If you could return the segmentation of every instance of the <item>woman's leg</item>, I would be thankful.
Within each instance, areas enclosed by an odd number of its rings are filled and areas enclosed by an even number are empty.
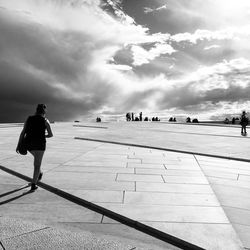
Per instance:
[[[246,126],[244,126],[244,134],[246,134]]]
[[[41,169],[41,165],[44,153],[44,151],[40,150],[33,150],[29,152],[34,156],[34,168],[32,184],[36,184],[38,181],[39,176],[41,172],[40,169]]]

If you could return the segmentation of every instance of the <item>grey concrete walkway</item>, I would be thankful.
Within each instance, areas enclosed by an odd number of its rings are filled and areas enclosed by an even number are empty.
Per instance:
[[[0,239],[1,245],[5,250],[20,249],[75,249],[124,249],[128,250],[137,249],[178,249],[176,248],[130,228],[120,224],[113,226],[107,227],[107,224],[101,224],[103,216],[68,201],[42,189],[34,193],[30,193],[28,188],[17,190],[27,183],[17,178],[7,174],[0,174],[0,189],[1,193],[0,210]],[[12,191],[14,193],[4,196],[2,195]]]
[[[83,127],[76,127],[69,123],[57,123],[52,125],[55,135],[48,143],[48,149],[44,157],[43,166],[44,175],[43,182],[128,217],[197,245],[206,249],[235,249],[250,248],[250,220],[250,205],[249,201],[250,191],[250,163],[200,156],[193,154],[183,154],[154,149],[133,147],[83,140],[75,140],[74,137],[80,137],[138,144],[145,144],[145,146],[157,146],[194,152],[207,152],[214,154],[247,159],[249,156],[247,151],[248,137],[240,137],[238,128],[174,125],[155,123],[124,123],[78,124]],[[0,216],[26,220],[55,227],[78,232],[84,230],[89,232],[100,233],[126,244],[147,249],[175,249],[170,246],[118,223],[104,216],[78,206],[55,196],[39,188],[37,192],[19,197],[9,202],[4,202],[9,196],[2,197],[0,201]],[[0,148],[0,164],[28,176],[32,176],[32,156],[19,156],[15,152],[16,143],[21,127],[5,126],[0,128],[1,143]],[[25,182],[0,171],[1,184],[0,191],[4,193],[24,184]],[[106,128],[97,128],[93,126],[98,126]]]

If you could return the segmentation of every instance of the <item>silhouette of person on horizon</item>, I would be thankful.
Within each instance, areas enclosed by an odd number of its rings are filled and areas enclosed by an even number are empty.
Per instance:
[[[16,152],[19,153],[19,148],[20,142],[24,139],[27,146],[27,150],[33,155],[34,159],[34,167],[33,178],[31,184],[31,191],[35,191],[38,188],[36,184],[42,179],[41,165],[43,157],[46,147],[46,138],[49,138],[53,136],[49,121],[45,116],[46,112],[46,104],[38,104],[37,106],[35,115],[29,116],[26,121],[19,137],[18,144],[16,148]]]
[[[246,111],[243,111],[241,116],[240,118],[241,132],[242,135],[246,135],[247,134],[246,130],[246,126],[248,125],[249,120],[247,116],[246,115]]]
[[[142,121],[142,112],[140,112],[139,115],[139,120]]]
[[[126,112],[126,121],[130,121],[131,119],[129,111],[127,114]]]

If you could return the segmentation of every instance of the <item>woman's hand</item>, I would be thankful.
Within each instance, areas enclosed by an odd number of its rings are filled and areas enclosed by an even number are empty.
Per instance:
[[[19,145],[17,145],[16,150],[16,151],[19,155]]]

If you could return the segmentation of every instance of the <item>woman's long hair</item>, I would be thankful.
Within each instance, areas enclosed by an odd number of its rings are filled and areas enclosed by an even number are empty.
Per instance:
[[[44,104],[38,104],[36,110],[36,115],[44,115],[46,112],[46,105]]]

